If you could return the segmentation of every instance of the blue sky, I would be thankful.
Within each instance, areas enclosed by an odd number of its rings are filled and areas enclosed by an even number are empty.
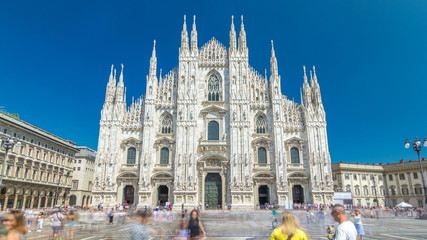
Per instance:
[[[227,46],[231,15],[236,15],[236,25],[239,30],[240,22],[238,16],[244,14],[251,65],[263,74],[265,68],[269,69],[270,39],[274,39],[283,93],[299,102],[299,89],[302,85],[302,65],[315,65],[322,91],[323,100],[327,114],[330,152],[333,162],[345,161],[366,163],[393,162],[402,159],[411,160],[416,158],[415,152],[402,148],[405,138],[427,135],[425,120],[427,116],[424,103],[427,84],[427,1],[372,0],[322,1],[297,0],[293,1],[57,1],[42,1],[0,1],[0,28],[2,32],[0,39],[0,103],[8,112],[20,114],[22,119],[62,137],[96,149],[98,138],[100,111],[103,103],[110,65],[123,63],[125,67],[125,82],[128,100],[145,93],[145,77],[148,71],[153,39],[157,40],[158,67],[165,73],[177,65],[183,14],[189,15],[188,26],[192,15],[196,14],[200,46],[214,36]],[[421,154],[427,158],[427,151]]]

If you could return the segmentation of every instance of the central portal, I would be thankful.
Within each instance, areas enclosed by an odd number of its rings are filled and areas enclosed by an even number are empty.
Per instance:
[[[135,188],[133,187],[134,186],[128,185],[124,187],[124,192],[123,199],[124,197],[124,202],[129,204],[130,205],[134,203],[134,198]]]
[[[293,199],[293,203],[304,203],[304,194],[303,189],[301,185],[294,185],[292,188]]]
[[[208,173],[205,180],[205,208],[208,209],[217,209],[222,207],[222,185],[221,176],[217,173]]]

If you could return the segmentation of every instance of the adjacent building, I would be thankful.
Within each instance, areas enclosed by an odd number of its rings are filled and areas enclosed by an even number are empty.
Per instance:
[[[353,205],[358,206],[365,206],[369,207],[374,206],[385,206],[385,195],[384,170],[383,165],[356,164],[348,163],[340,163],[332,164],[332,169],[334,185],[334,192],[351,192],[353,200]]]
[[[281,80],[274,48],[272,43],[269,75],[260,73],[250,66],[245,27],[242,19],[238,36],[232,20],[228,48],[214,38],[199,48],[195,17],[194,18],[191,33],[188,33],[185,18],[182,32],[177,66],[164,76],[157,68],[156,46],[154,42],[146,84],[145,96],[135,100],[128,107],[126,100],[123,65],[117,81],[116,69],[112,67],[106,91],[105,102],[101,111],[100,130],[93,193],[94,202],[109,205],[125,202],[139,206],[162,205],[169,202],[179,206],[183,204],[189,206],[201,205],[216,208],[226,205],[238,209],[253,209],[257,204],[274,203],[287,207],[294,203],[333,203],[333,186],[326,126],[326,115],[322,101],[320,87],[314,66],[307,76],[305,67],[300,81],[302,86],[301,103],[296,102],[281,93]]]
[[[353,197],[353,204],[361,206],[378,206],[376,205],[391,207],[396,205],[403,201],[408,203],[415,207],[422,207],[424,202],[424,196],[422,180],[419,161],[404,161],[402,160],[396,163],[380,164],[364,164],[340,163],[332,164],[332,168],[334,183],[334,190],[338,192],[351,192]],[[427,169],[427,159],[421,161],[424,171],[424,177],[427,179],[426,173]]]
[[[6,159],[5,174],[0,191],[0,203],[3,210],[7,208],[26,208],[49,207],[57,205],[67,205],[69,200],[73,170],[71,166],[75,159],[75,155],[78,151],[74,142],[68,141],[19,119],[15,116],[0,112],[0,138],[3,139],[10,137],[17,141],[21,142],[20,146],[16,145],[9,152]],[[4,150],[0,147],[0,168],[2,168],[3,161],[6,156]]]
[[[79,206],[83,207],[92,203],[92,185],[94,177],[95,163],[96,155],[96,151],[93,150],[87,147],[77,147],[78,151],[75,155],[74,161],[72,165],[73,171],[73,175],[71,189],[71,193],[69,205],[74,206]]]

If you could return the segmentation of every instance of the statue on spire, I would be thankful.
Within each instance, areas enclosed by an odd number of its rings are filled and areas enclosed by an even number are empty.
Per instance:
[[[197,53],[198,49],[198,45],[196,25],[196,17],[194,14],[193,18],[193,22],[191,34],[191,47],[192,53]]]

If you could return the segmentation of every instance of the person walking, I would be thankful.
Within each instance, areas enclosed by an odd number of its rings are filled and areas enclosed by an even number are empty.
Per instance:
[[[114,215],[114,209],[111,209],[110,213],[108,214],[109,220],[109,224],[113,224],[114,217],[115,213]]]
[[[24,240],[26,239],[25,235],[27,232],[25,217],[23,211],[14,210],[8,213],[3,221],[8,232],[6,236],[6,240]]]
[[[359,210],[355,210],[355,212],[350,214],[354,217],[354,224],[356,228],[357,233],[357,237],[356,240],[363,240],[365,234],[362,222],[362,215],[360,211]]]
[[[195,209],[191,211],[190,215],[190,219],[188,224],[189,236],[188,240],[195,240],[204,239],[206,235],[206,233],[202,224],[200,220],[199,221],[199,216],[196,209],[195,211]]]
[[[356,240],[357,234],[356,228],[355,228],[354,224],[347,219],[345,209],[342,205],[336,204],[338,205],[334,205],[332,209],[331,214],[335,221],[339,223],[338,227],[336,228],[335,235],[333,239],[336,240]]]
[[[283,215],[282,221],[282,225],[274,229],[271,234],[269,239],[272,240],[308,240],[308,238],[306,234],[300,227],[295,217],[292,213],[286,211]]]
[[[36,218],[37,222],[37,232],[41,232],[43,228],[44,217],[45,217],[43,212],[40,212],[37,216]]]
[[[62,225],[64,220],[64,216],[61,214],[59,210],[50,216],[50,220],[52,223],[52,228],[53,238],[54,240],[61,239]]]

